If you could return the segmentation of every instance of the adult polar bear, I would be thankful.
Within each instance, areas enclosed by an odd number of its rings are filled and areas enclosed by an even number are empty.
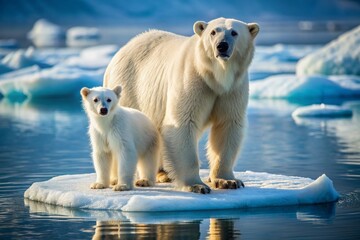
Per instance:
[[[242,142],[246,120],[246,109],[248,101],[248,68],[254,53],[254,40],[259,30],[258,24],[253,23],[249,24],[233,19],[218,18],[207,23],[202,21],[195,22],[193,27],[195,34],[190,37],[182,36],[167,32],[156,30],[151,30],[136,37],[119,50],[110,62],[104,77],[104,87],[112,88],[120,84],[123,88],[123,94],[119,104],[141,110],[153,121],[160,131],[163,141],[163,167],[175,181],[177,187],[185,191],[201,193],[210,193],[210,188],[199,178],[199,163],[197,151],[198,140],[206,127],[211,126],[211,130],[207,146],[207,155],[210,165],[210,172],[209,181],[212,187],[219,188],[238,188],[244,184],[233,176],[233,168]]]

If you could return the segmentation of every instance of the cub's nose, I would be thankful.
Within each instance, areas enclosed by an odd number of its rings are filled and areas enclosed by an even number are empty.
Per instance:
[[[221,42],[217,45],[217,49],[220,53],[224,53],[228,50],[229,46],[227,42]]]
[[[108,113],[108,109],[106,108],[101,108],[100,111],[101,116],[102,115],[106,115]]]

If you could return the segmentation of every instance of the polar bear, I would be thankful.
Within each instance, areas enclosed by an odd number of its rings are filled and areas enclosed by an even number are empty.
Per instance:
[[[207,155],[210,167],[210,175],[208,181],[212,188],[224,188],[235,189],[244,186],[241,180],[234,178],[233,168],[242,143],[246,121],[246,113],[249,85],[247,71],[253,57],[254,49],[254,40],[259,31],[259,26],[255,23],[246,23],[233,19],[219,18],[208,22],[198,21],[193,24],[194,35],[190,37],[182,36],[159,30],[151,30],[135,37],[118,51],[109,64],[104,76],[104,86],[111,87],[121,84],[124,90],[120,101],[122,105],[138,109],[145,113],[155,124],[161,133],[162,145],[161,156],[163,160],[163,167],[175,181],[177,187],[185,191],[201,193],[210,193],[210,188],[200,179],[197,146],[199,138],[207,127],[211,126],[207,147]]]
[[[137,168],[140,179],[136,181],[136,186],[140,186],[145,187],[154,185],[156,173],[158,169],[159,138],[157,130],[151,121],[143,114],[137,110],[118,106],[121,91],[121,87],[117,86],[111,90],[101,87],[97,87],[90,89],[85,87],[80,90],[84,108],[88,116],[90,124],[89,129],[89,133],[91,141],[93,161],[97,177],[96,182],[91,185],[91,189],[100,189],[108,187],[112,183],[114,191],[123,191],[132,189],[133,185],[134,177]]]

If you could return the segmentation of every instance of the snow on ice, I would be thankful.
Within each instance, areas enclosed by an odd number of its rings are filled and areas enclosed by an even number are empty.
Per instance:
[[[204,195],[186,192],[182,192],[174,190],[171,184],[158,184],[154,187],[146,188],[135,188],[134,190],[122,192],[116,192],[111,189],[94,190],[89,187],[92,182],[95,181],[95,174],[66,175],[55,177],[47,181],[34,183],[23,195],[26,199],[67,207],[84,209],[105,210],[118,210],[127,212],[169,211],[206,210],[247,208],[256,207],[312,204],[336,201],[340,196],[335,189],[331,180],[325,175],[320,176],[316,181],[306,178],[262,173],[247,171],[245,172],[236,172],[235,176],[243,180],[247,187],[236,190],[213,190],[211,194]],[[206,178],[209,170],[201,170],[200,174],[202,178]]]

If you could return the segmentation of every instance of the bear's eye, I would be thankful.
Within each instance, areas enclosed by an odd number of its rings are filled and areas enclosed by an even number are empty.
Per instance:
[[[109,103],[112,101],[109,97],[107,100],[108,104]]]
[[[212,30],[210,34],[213,36],[216,35],[216,31],[214,30]]]
[[[93,100],[96,104],[98,101],[98,99],[96,98]]]
[[[237,36],[239,34],[235,31],[232,31],[231,34],[233,36]]]

